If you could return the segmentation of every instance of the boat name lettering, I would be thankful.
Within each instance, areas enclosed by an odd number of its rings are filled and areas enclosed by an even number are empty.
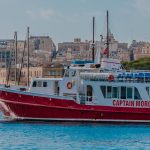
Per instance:
[[[132,107],[150,107],[150,101],[138,100],[135,101],[131,100],[113,100],[112,104],[113,102],[113,106],[118,106],[123,107],[121,106]]]

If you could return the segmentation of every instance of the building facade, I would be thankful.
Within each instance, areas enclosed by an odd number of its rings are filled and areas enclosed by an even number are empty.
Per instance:
[[[18,80],[20,80],[19,84],[22,85],[27,85],[27,81],[28,71],[27,67],[23,67],[25,68],[22,68],[21,73],[19,67],[17,70],[17,79],[15,82],[15,68],[10,68],[10,70],[7,68],[0,68],[0,84],[6,84],[8,83],[10,85],[14,84],[18,84]],[[39,77],[46,77],[50,78],[53,77],[51,78],[59,77],[59,78],[63,76],[64,74],[64,67],[61,65],[57,64],[55,65],[44,67],[30,67],[29,70],[29,80],[30,82],[32,78]]]
[[[5,67],[7,68],[10,64],[13,65],[15,64],[15,55],[14,44],[14,40],[0,40],[0,67],[5,68]]]
[[[83,40],[82,42],[80,38],[75,38],[73,42],[68,42],[58,43],[58,52],[65,51],[69,50],[68,49],[68,48],[72,50],[73,51],[88,50],[90,49],[90,42],[86,40],[86,41],[83,42]]]
[[[73,42],[66,42],[58,43],[58,49],[56,57],[57,58],[52,61],[55,62],[62,62],[66,64],[70,63],[73,60],[82,60],[80,59],[84,60],[91,59],[89,58],[90,52],[90,47],[91,49],[90,44],[91,44],[90,41],[81,41],[81,39],[79,38],[75,38]]]
[[[48,36],[30,36],[29,40],[30,42],[30,49],[31,51],[36,50],[41,50],[51,52],[57,49],[56,48],[56,47],[54,43],[50,37]]]
[[[131,45],[130,45],[129,49],[132,53],[133,57],[133,60],[137,60],[141,58],[148,57],[150,57],[150,42],[145,42],[141,41],[137,42],[136,40],[133,40]]]

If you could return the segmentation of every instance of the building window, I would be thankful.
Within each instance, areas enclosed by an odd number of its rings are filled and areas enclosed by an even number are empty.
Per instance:
[[[39,76],[41,76],[41,71],[39,71]]]
[[[42,87],[42,81],[37,81],[37,87]]]
[[[47,82],[44,81],[43,83],[43,87],[47,87]]]
[[[37,78],[38,76],[38,70],[37,72]]]
[[[34,80],[32,87],[36,87],[37,86],[37,82],[35,81]]]

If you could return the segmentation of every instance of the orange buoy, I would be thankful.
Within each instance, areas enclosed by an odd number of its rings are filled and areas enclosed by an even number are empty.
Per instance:
[[[68,82],[67,84],[67,88],[70,89],[72,88],[72,82]]]
[[[114,80],[114,76],[112,74],[108,76],[108,81],[113,81]]]

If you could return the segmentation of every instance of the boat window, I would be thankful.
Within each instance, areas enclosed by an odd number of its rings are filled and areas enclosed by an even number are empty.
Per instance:
[[[93,89],[91,85],[87,85],[87,101],[92,101],[93,95]]]
[[[111,98],[112,92],[112,90],[111,86],[107,86],[107,98]]]
[[[47,87],[47,82],[44,81],[43,83],[43,87]]]
[[[121,97],[119,98],[123,99],[126,99],[126,87],[121,87]]]
[[[146,87],[146,90],[150,98],[150,87]]]
[[[69,77],[69,70],[65,70],[65,74],[64,75],[65,77]]]
[[[105,86],[100,86],[102,93],[105,99],[106,98],[113,98],[128,99],[134,99],[132,98],[136,99],[141,100],[141,97],[136,87],[135,89],[132,87],[127,87],[123,86],[119,87]],[[149,89],[149,96],[150,94],[150,87]],[[134,93],[134,97],[133,98],[133,93]],[[133,91],[134,89],[134,92]]]
[[[42,81],[37,81],[37,87],[42,87]]]
[[[119,87],[106,86],[102,86],[100,87],[102,92],[102,93],[105,99],[106,98],[118,98],[119,96]]]
[[[133,96],[133,88],[131,87],[127,87],[127,99],[132,99],[133,98],[132,94]]]
[[[71,73],[72,77],[76,75],[76,71],[74,69]]]
[[[33,81],[33,83],[32,87],[36,87],[37,86],[37,82],[35,81]]]
[[[118,98],[119,94],[119,88],[117,87],[112,87],[112,98]]]
[[[137,88],[135,86],[134,89],[134,99],[137,100],[142,100],[142,99]]]
[[[105,99],[106,97],[106,86],[101,86],[101,90],[104,97]]]

